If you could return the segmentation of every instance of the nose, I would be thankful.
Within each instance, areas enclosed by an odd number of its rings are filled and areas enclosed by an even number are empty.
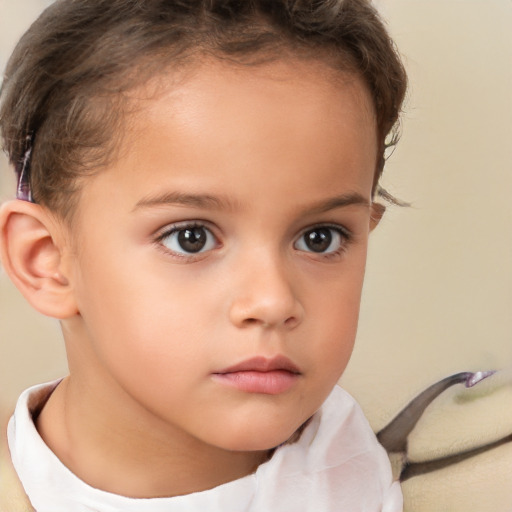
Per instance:
[[[231,304],[229,314],[231,322],[236,326],[241,328],[256,325],[266,328],[281,328],[292,329],[296,327],[302,322],[304,315],[304,309],[297,295],[296,284],[294,285],[293,273],[279,258],[269,256],[252,258],[251,262],[245,261],[240,264],[240,269],[237,273],[235,286],[237,291]]]

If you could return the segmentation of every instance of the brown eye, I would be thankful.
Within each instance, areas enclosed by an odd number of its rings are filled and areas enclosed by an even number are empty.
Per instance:
[[[216,245],[216,241],[215,237],[209,229],[204,226],[186,226],[179,228],[175,228],[163,236],[160,241],[165,247],[173,252],[184,255],[201,253],[213,249]]]
[[[178,232],[178,244],[184,251],[192,253],[196,253],[202,250],[206,244],[207,240],[207,236],[203,228],[195,228],[191,229],[185,229]]]
[[[333,237],[331,231],[326,228],[320,228],[314,230],[308,231],[304,236],[304,240],[306,245],[311,251],[319,253],[324,252],[329,248],[332,242]]]
[[[305,231],[294,245],[295,248],[302,251],[323,254],[333,253],[341,249],[346,242],[348,241],[349,237],[341,228],[337,228],[325,226],[321,226]]]

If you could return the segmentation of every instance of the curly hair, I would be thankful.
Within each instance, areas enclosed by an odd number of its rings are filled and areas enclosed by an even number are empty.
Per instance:
[[[18,172],[30,163],[30,172],[26,178],[34,201],[47,207],[65,218],[72,215],[80,177],[91,173],[107,163],[121,131],[127,92],[168,70],[177,69],[204,54],[246,65],[255,65],[289,55],[324,61],[342,71],[358,74],[368,87],[374,103],[380,148],[375,179],[376,185],[384,166],[386,148],[397,141],[397,125],[406,89],[407,79],[402,63],[381,19],[369,0],[57,0],[34,23],[19,42],[8,63],[0,95],[0,129],[4,149]]]

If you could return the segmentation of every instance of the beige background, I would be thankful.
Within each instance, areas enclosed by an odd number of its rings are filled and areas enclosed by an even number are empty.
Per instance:
[[[457,371],[510,367],[512,362],[512,208],[509,204],[512,187],[512,0],[381,0],[377,1],[405,60],[412,81],[403,121],[403,139],[388,164],[383,184],[394,194],[413,203],[412,209],[391,208],[372,239],[358,341],[352,361],[341,382],[359,399],[375,427],[379,427],[416,392],[438,378]],[[67,371],[62,343],[57,323],[32,312],[4,275],[0,275],[0,411],[10,409],[20,391],[31,384],[55,378]],[[2,69],[16,39],[49,0],[0,0],[0,63]],[[0,160],[0,201],[14,196],[14,182],[3,155]]]

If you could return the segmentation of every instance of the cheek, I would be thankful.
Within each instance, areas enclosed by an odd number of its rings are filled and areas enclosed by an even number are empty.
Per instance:
[[[131,380],[147,379],[150,374],[153,379],[162,382],[176,381],[180,374],[205,351],[205,323],[216,317],[209,300],[199,293],[200,280],[179,279],[174,267],[151,265],[133,258],[129,268],[111,264],[88,266],[83,280],[89,286],[83,286],[83,320],[89,331],[89,338],[94,350],[105,365],[120,377],[124,374],[129,375]],[[94,276],[95,286],[90,285]],[[102,268],[101,272],[97,271],[98,267]]]
[[[195,379],[199,379],[207,369],[201,356],[201,340],[197,339],[197,325],[189,321],[172,306],[164,307],[159,304],[153,304],[152,297],[142,294],[132,297],[127,293],[114,304],[91,313],[91,317],[86,319],[90,335],[89,341],[93,357],[92,362],[110,381],[114,382],[137,401],[156,413],[161,410],[168,410],[181,407],[179,397],[186,396],[189,388]]]
[[[305,294],[310,306],[311,317],[321,319],[324,324],[333,328],[343,325],[357,324],[365,269],[365,258],[366,252],[362,248],[356,252],[341,265],[321,276],[310,280],[308,284],[309,292]]]
[[[314,331],[312,335],[316,338],[320,346],[319,355],[321,360],[320,365],[324,365],[325,369],[335,374],[342,372],[349,360],[353,347],[357,331],[362,287],[364,274],[364,259],[358,258],[352,263],[348,262],[344,269],[329,280],[325,281],[323,289],[318,289],[311,297],[310,310]]]
[[[318,329],[323,335],[323,342],[321,345],[319,367],[323,367],[325,372],[330,374],[336,381],[340,377],[346,366],[353,350],[357,329],[358,314],[359,310],[358,305],[351,303],[346,304],[339,304],[340,308],[333,309],[323,317],[324,321],[323,326]]]

